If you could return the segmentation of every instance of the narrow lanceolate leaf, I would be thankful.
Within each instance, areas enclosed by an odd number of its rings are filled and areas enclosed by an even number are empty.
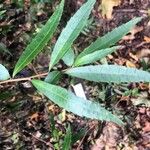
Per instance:
[[[86,55],[82,57],[75,61],[74,66],[79,66],[87,64],[92,63],[105,57],[109,54],[110,54],[116,50],[117,49],[121,47],[117,46],[115,47],[109,48],[96,51],[92,53]]]
[[[63,57],[62,59],[67,66],[72,66],[72,65],[74,62],[75,55],[73,49],[70,49]]]
[[[60,35],[56,43],[53,51],[51,57],[51,59],[49,67],[50,69],[64,56],[71,47],[72,44],[84,27],[86,23],[90,13],[96,0],[88,0],[75,14],[69,21],[64,29]]]
[[[10,77],[8,70],[2,65],[0,63],[0,81],[9,79]]]
[[[71,148],[71,144],[72,140],[71,142],[72,138],[72,134],[70,124],[67,130],[67,132],[65,136],[63,145],[62,150],[70,150]]]
[[[116,28],[112,31],[108,33],[102,37],[100,37],[94,42],[84,50],[83,49],[83,53],[82,51],[77,58],[78,59],[97,50],[108,48],[108,47],[113,45],[117,42],[133,28],[141,19],[142,18],[136,18],[134,19],[133,19],[126,23],[122,25],[117,28]]]
[[[52,101],[59,106],[67,110],[68,111],[80,116],[83,116],[88,118],[102,120],[111,121],[116,123],[120,125],[123,125],[122,121],[117,117],[112,114],[104,108],[99,105],[99,103],[93,102],[89,100],[85,100],[81,98],[74,95],[74,94],[67,90],[58,86],[49,84],[45,82],[38,80],[32,80],[33,85],[41,92],[46,96]]]
[[[83,138],[87,132],[86,126],[85,128],[81,128],[78,132],[73,134],[72,137],[72,144],[71,142],[72,145],[78,141],[79,140]]]
[[[54,13],[43,27],[40,31],[35,37],[32,41],[27,47],[19,59],[16,65],[14,70],[13,75],[14,76],[20,71],[34,59],[45,46],[52,37],[59,23],[63,10],[64,4],[64,0],[62,0],[61,3],[55,11]]]
[[[66,71],[67,74],[72,76],[84,79],[91,81],[100,82],[112,82],[116,83],[127,82],[142,82],[140,81],[146,82],[150,82],[150,73],[149,73],[145,71],[140,70],[133,68],[127,68],[123,66],[113,65],[98,65],[94,66],[89,66],[73,68]]]
[[[7,10],[4,10],[0,11],[0,16],[4,14],[6,11]]]
[[[57,83],[61,76],[61,72],[59,71],[52,71],[51,73],[50,71],[44,81],[48,83],[55,84]]]

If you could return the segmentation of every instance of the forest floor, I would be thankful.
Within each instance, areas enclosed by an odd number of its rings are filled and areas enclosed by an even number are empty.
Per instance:
[[[78,150],[136,150],[150,150],[150,84],[142,83],[118,84],[120,85],[112,84],[93,83],[77,80],[78,83],[81,82],[87,94],[91,99],[97,99],[100,103],[122,119],[125,123],[125,127],[120,127],[114,123],[102,121],[102,122],[79,117],[60,108],[43,96],[38,94],[29,81],[26,81],[7,83],[0,85],[0,150],[49,150],[54,149],[59,150],[62,146],[68,125],[70,124],[72,131],[72,135],[77,137],[77,141],[74,142],[71,149]],[[137,16],[143,16],[142,20],[131,32],[118,42],[118,46],[123,44],[124,48],[107,57],[107,63],[111,63],[150,71],[150,0],[123,0],[118,6],[114,7],[111,18],[109,19],[101,15],[101,11],[98,10],[100,2],[97,2],[90,19],[89,23],[78,39],[75,41],[74,46],[77,52],[79,52],[93,41],[96,37],[101,36],[122,24]],[[6,11],[0,21],[0,28],[1,32],[0,37],[0,49],[7,49],[11,53],[0,51],[0,64],[4,64],[9,70],[11,74],[15,65],[15,64],[25,48],[32,38],[39,30],[43,23],[45,23],[51,15],[59,1],[54,1],[47,3],[41,3],[20,5],[13,3],[6,2],[0,3],[0,9]],[[55,36],[44,52],[40,53],[36,59],[14,78],[22,78],[46,72],[50,60],[49,48],[53,47],[61,30],[65,25],[67,21],[76,11],[82,4],[84,2],[73,0],[72,1],[66,0],[65,9],[59,27]],[[61,61],[57,68],[62,68],[64,64]],[[69,86],[68,80],[64,79],[65,84]],[[59,83],[63,86],[64,86],[64,83]]]

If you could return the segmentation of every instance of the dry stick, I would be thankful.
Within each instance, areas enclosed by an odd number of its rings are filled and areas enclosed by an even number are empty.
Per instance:
[[[24,78],[20,78],[7,80],[0,82],[0,85],[6,83],[18,82],[23,81],[29,81],[34,78],[37,78],[42,77],[48,75],[48,72],[47,72],[45,73],[44,73],[32,76]]]
[[[125,13],[129,12],[132,13],[136,11],[137,11],[144,14],[148,14],[148,11],[147,10],[143,10],[129,9],[118,9],[114,10],[117,12],[121,12]]]
[[[89,131],[90,132],[95,126],[96,125],[92,125],[92,127],[89,127],[91,128],[87,131],[86,132],[82,139],[81,140],[77,148],[77,150],[80,150],[80,148],[85,138]]]
[[[37,140],[45,144],[46,145],[51,146],[49,147],[53,148],[53,146],[49,141],[49,143],[39,138],[25,130],[23,130],[23,131],[31,136]]]

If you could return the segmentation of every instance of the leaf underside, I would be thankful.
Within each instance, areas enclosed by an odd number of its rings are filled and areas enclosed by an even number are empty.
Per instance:
[[[0,63],[0,81],[9,79],[10,77],[8,70],[2,65]]]
[[[128,68],[123,66],[113,65],[98,65],[94,66],[90,65],[92,66],[78,67],[70,69],[67,70],[66,73],[67,74],[74,77],[85,79],[90,81],[101,82],[111,82],[115,83],[128,82],[150,82],[150,73],[149,73],[145,71],[140,70],[133,68]]]
[[[82,117],[86,117],[88,118],[102,120],[111,121],[116,123],[120,125],[123,125],[122,121],[117,117],[112,114],[104,108],[99,105],[98,103],[90,101],[91,100],[85,100],[81,98],[74,95],[73,93],[69,92],[65,89],[55,85],[49,84],[45,82],[38,80],[32,80],[32,84],[41,92],[46,96],[52,101],[59,106],[67,110],[68,111],[73,113]]]

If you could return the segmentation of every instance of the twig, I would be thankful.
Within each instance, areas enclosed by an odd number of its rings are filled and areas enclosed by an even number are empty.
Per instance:
[[[87,135],[95,126],[96,125],[92,125],[92,127],[89,127],[91,128],[87,131],[86,132],[82,139],[81,140],[77,148],[77,150],[80,150],[80,148],[84,140]]]
[[[147,10],[143,10],[131,9],[117,9],[114,11],[119,12],[128,13],[126,12],[131,13],[136,12],[136,11],[144,14],[148,14],[148,11]]]
[[[44,73],[32,76],[24,78],[11,79],[0,82],[0,86],[2,84],[16,82],[25,81],[29,81],[34,78],[38,78],[41,77],[48,75],[48,72]]]
[[[45,144],[46,145],[51,146],[49,147],[53,148],[53,145],[49,142],[47,142],[43,140],[40,138],[39,138],[25,130],[22,131],[24,132],[31,136],[35,139]]]

